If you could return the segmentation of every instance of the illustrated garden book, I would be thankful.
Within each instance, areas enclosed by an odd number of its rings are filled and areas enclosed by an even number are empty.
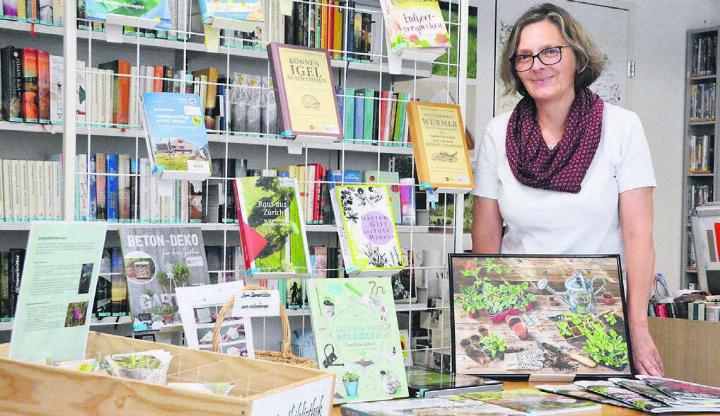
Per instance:
[[[472,190],[474,186],[473,176],[460,107],[453,104],[439,104],[435,103],[411,101],[408,105],[408,115],[413,147],[416,162],[419,183],[443,191],[450,191],[459,192]]]
[[[281,136],[288,138],[303,136],[316,136],[340,139],[344,136],[329,56],[326,50],[271,43],[267,47],[277,102],[280,109],[282,123]]]
[[[331,200],[339,236],[339,240],[346,272],[351,275],[385,275],[394,274],[403,269],[403,257],[391,205],[389,189],[387,185],[337,185],[330,192]]]
[[[446,52],[451,45],[448,34],[438,2],[431,0],[420,1],[416,0],[380,0],[385,24],[387,40],[390,52],[403,58],[428,62],[432,62]]]
[[[319,369],[336,373],[335,403],[383,400],[408,397],[408,389],[397,319],[390,278],[367,278],[311,279],[307,281],[311,319],[317,353]]]
[[[199,226],[134,226],[119,228],[119,233],[124,263],[124,269],[127,277],[131,314],[134,320],[152,324],[170,324],[180,322],[175,294],[175,287],[206,285],[210,283],[202,231]]]
[[[170,93],[143,93],[142,98],[143,119],[148,150],[153,165],[154,173],[158,174],[162,179],[170,179],[205,180],[211,175],[211,163],[206,129],[204,121],[204,110],[199,96],[192,94]]]
[[[490,255],[450,254],[452,339],[454,366],[457,373],[479,375],[491,378],[509,376],[516,378],[529,377],[540,380],[565,375],[587,378],[630,376],[632,368],[622,276],[619,256]]]
[[[88,19],[98,21],[104,22],[109,14],[152,20],[157,24],[156,28],[166,30],[171,29],[171,13],[169,0],[85,0],[85,14]]]
[[[511,409],[529,415],[560,415],[571,414],[576,412],[593,411],[600,411],[601,405],[586,400],[571,398],[544,392],[534,389],[517,389],[497,392],[482,392],[462,394],[461,397],[480,401],[486,403]]]
[[[212,24],[214,19],[232,20],[236,21],[233,27],[237,30],[249,32],[255,31],[256,27],[263,24],[265,16],[264,4],[267,0],[246,0],[242,1],[224,0],[199,0],[199,4],[201,12],[201,19],[204,24]]]
[[[270,277],[295,277],[310,276],[312,272],[306,235],[296,178],[260,177],[235,178],[235,194],[241,241],[246,270],[249,274]]]

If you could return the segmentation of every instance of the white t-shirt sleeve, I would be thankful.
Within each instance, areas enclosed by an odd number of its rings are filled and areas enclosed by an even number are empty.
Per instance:
[[[616,170],[616,175],[619,193],[643,187],[656,187],[656,181],[648,144],[646,138],[641,121],[635,113],[630,113],[628,120],[629,125],[626,135],[621,142],[620,147],[620,158]]]
[[[474,173],[475,187],[471,193],[476,196],[491,199],[498,199],[499,192],[498,161],[498,153],[496,147],[494,138],[491,132],[492,121],[484,133],[484,136],[479,146]]]

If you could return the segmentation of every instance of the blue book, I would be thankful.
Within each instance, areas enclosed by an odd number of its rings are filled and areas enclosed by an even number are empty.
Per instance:
[[[344,181],[346,184],[351,183],[362,183],[363,181],[363,175],[362,171],[358,170],[346,170],[345,173],[344,177]]]
[[[106,154],[106,166],[107,180],[106,191],[107,217],[107,221],[112,222],[119,222],[119,179],[117,175],[118,173],[118,154]]]
[[[338,170],[328,170],[326,179],[328,183],[328,189],[334,189],[335,185],[341,183],[342,181],[342,172]]]
[[[123,220],[123,222],[133,222],[140,216],[138,215],[139,209],[139,205],[137,204],[139,195],[135,194],[139,192],[139,180],[137,176],[131,176],[129,180],[130,184],[130,198],[129,202],[130,206],[130,214],[129,219]],[[130,158],[130,169],[129,171],[131,175],[136,175],[139,173],[138,168],[138,159],[134,158]]]
[[[96,171],[95,166],[96,159],[95,158],[95,153],[93,153],[88,155],[88,170],[89,176],[88,180],[89,186],[89,199],[88,216],[88,220],[93,221],[97,220],[97,179],[95,175]]]
[[[344,101],[342,96],[343,92],[343,88],[339,87],[335,87],[335,91],[337,100],[339,113],[342,118],[343,116],[343,134],[345,134],[344,115]]]
[[[211,175],[211,165],[206,128],[203,118],[204,111],[199,96],[192,94],[170,93],[143,93],[142,98],[142,105],[148,150],[153,163],[153,170],[158,173],[161,179],[173,179],[204,180]]]
[[[344,88],[343,91],[344,97],[339,97],[339,101],[343,106],[343,110],[342,112],[344,119],[343,123],[344,139],[350,141],[354,140],[354,127],[355,119],[354,121],[355,113],[354,109],[355,107],[355,89],[351,88]]]
[[[364,110],[365,90],[358,90],[355,92],[354,119],[354,128],[353,139],[357,142],[361,143],[364,136]]]

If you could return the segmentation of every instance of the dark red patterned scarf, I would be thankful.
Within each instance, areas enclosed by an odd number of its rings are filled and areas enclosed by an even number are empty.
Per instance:
[[[600,97],[587,88],[576,92],[576,97],[570,109],[562,138],[553,149],[549,149],[543,138],[537,118],[537,112],[534,100],[530,97],[523,98],[516,106],[509,120],[506,136],[506,152],[510,167],[515,177],[524,185],[536,188],[563,192],[578,193],[581,189],[581,184],[598,148],[601,136],[604,103]]]

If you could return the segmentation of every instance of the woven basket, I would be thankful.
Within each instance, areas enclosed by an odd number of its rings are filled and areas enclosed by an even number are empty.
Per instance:
[[[291,334],[288,316],[285,308],[281,303],[280,308],[280,317],[282,325],[283,336],[282,341],[282,347],[280,352],[272,351],[255,351],[255,358],[267,361],[285,363],[308,368],[317,368],[317,363],[313,360],[295,356],[292,354],[291,339]],[[220,352],[220,343],[221,327],[224,320],[232,310],[235,298],[233,295],[224,305],[218,314],[216,319],[212,342],[212,352]],[[267,288],[258,286],[247,286],[242,290],[267,290]]]

